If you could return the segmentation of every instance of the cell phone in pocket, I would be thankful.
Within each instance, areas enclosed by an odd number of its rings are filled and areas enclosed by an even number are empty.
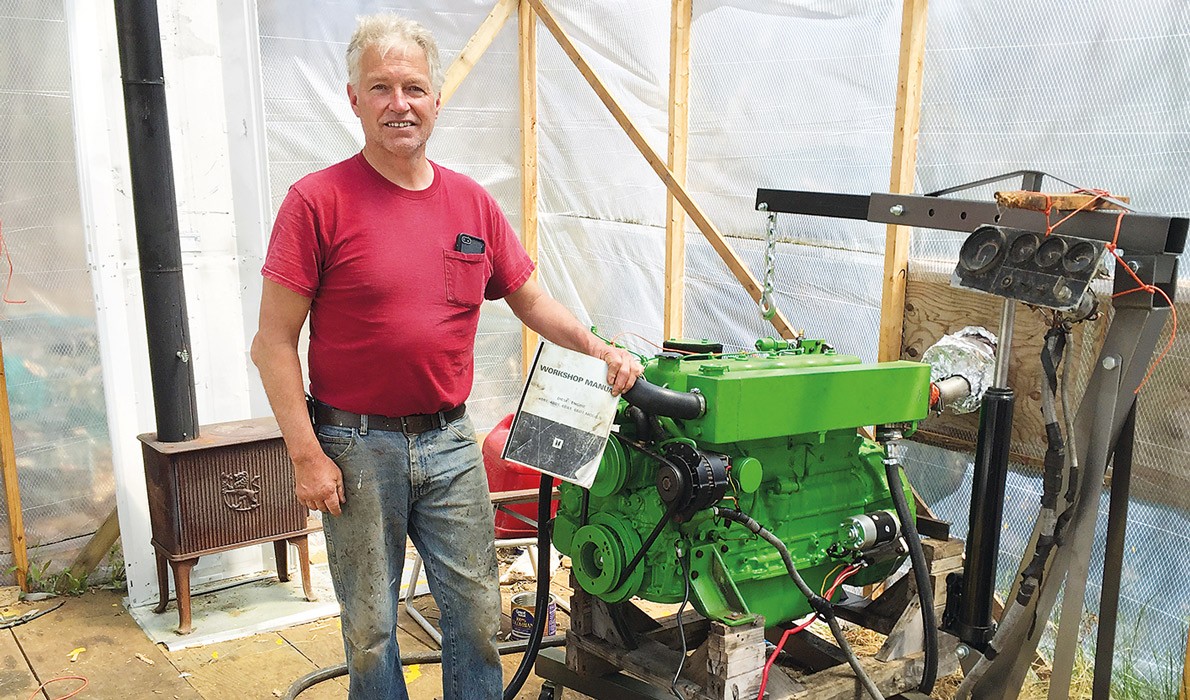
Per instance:
[[[471,254],[481,254],[485,252],[486,246],[484,240],[470,234],[460,232],[456,238],[455,246],[455,250],[459,252]]]

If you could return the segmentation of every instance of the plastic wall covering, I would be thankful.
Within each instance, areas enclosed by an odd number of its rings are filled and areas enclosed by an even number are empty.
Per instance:
[[[0,288],[5,292],[0,307],[0,327],[25,528],[31,564],[39,570],[52,561],[56,571],[69,562],[114,506],[114,485],[90,277],[86,257],[75,162],[67,32],[60,3],[22,0],[4,2],[0,24],[0,222],[7,251],[0,260]],[[6,526],[0,540],[0,579],[11,583],[11,546]],[[0,521],[8,523],[7,506],[0,502]]]
[[[926,192],[1024,168],[1039,169],[1075,184],[1129,196],[1136,209],[1183,216],[1190,215],[1190,87],[1185,77],[1190,55],[1190,8],[1179,0],[1153,0],[1138,6],[1121,22],[1120,5],[1104,0],[1063,1],[1043,7],[1017,0],[1001,3],[930,2],[917,171],[918,191]],[[1190,348],[1184,323],[1173,346],[1140,394],[1132,492],[1127,531],[1114,675],[1117,686],[1136,676],[1162,687],[1171,697],[1182,668],[1190,604],[1183,582],[1190,573],[1185,554],[1190,546],[1190,525],[1184,495],[1190,471],[1185,438],[1190,434]],[[921,447],[909,474],[942,516],[954,520],[956,535],[965,536],[971,475],[969,456]],[[1036,471],[1021,467],[1012,474],[1006,499],[999,589],[1006,594],[1036,516],[1041,487]],[[1087,599],[1085,653],[1093,655],[1108,501],[1105,494],[1100,510]],[[954,263],[962,235],[921,229],[914,232],[911,261]],[[1180,318],[1190,319],[1190,305],[1177,303]],[[1167,326],[1157,348],[1163,349],[1173,328]],[[1190,289],[1183,281],[1177,295],[1187,300]],[[974,196],[986,199],[994,188],[982,188]],[[1180,268],[1186,270],[1190,255],[1182,254]],[[1069,189],[1047,180],[1054,192]]]
[[[1126,192],[1148,209],[1187,214],[1185,80],[1187,14],[1175,0],[1157,0],[1126,25],[1118,22],[1107,0],[1052,5],[931,3],[918,172],[921,192],[1030,165],[1083,184]],[[688,189],[758,279],[764,274],[764,217],[752,209],[757,187],[867,193],[888,188],[901,7],[891,0],[699,2],[693,4]],[[665,189],[543,26],[539,26],[540,268],[543,285],[581,318],[644,353],[661,340]],[[358,151],[363,139],[346,100],[342,56],[356,15],[388,8],[415,18],[436,31],[447,66],[493,6],[492,0],[388,3],[259,0],[271,190],[275,208],[294,179]],[[861,222],[784,216],[779,218],[774,281],[777,304],[796,326],[866,360],[875,360],[885,228]],[[656,152],[667,150],[669,3],[551,1],[547,4]],[[515,224],[520,223],[517,53],[513,18],[446,107],[430,145],[430,158],[473,176],[492,191]],[[1137,671],[1160,677],[1167,651],[1182,648],[1189,597],[1172,583],[1186,579],[1167,565],[1184,559],[1188,527],[1184,509],[1133,502],[1122,618],[1153,634],[1119,634]],[[708,243],[688,223],[684,335],[715,338],[737,349],[773,332]],[[479,427],[489,427],[513,409],[520,389],[518,326],[502,303],[483,307],[473,400]],[[914,446],[906,465],[930,502],[965,534],[971,456]],[[1150,403],[1140,421],[1163,426],[1160,436],[1142,435],[1137,457],[1172,469],[1168,488],[1184,482],[1186,420]],[[1039,487],[1031,473],[1021,468],[1010,485],[1000,584],[1004,593],[1036,511]],[[952,264],[958,241],[953,234],[915,231],[913,258]],[[1187,374],[1185,347],[1180,341],[1153,381],[1154,391]]]

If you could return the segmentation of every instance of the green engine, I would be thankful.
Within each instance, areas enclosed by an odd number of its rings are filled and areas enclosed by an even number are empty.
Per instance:
[[[883,447],[856,432],[861,425],[914,424],[928,415],[930,366],[911,362],[864,364],[857,357],[837,354],[821,341],[804,340],[794,344],[763,338],[754,353],[722,354],[720,346],[702,341],[667,344],[667,351],[645,363],[647,383],[696,400],[702,409],[677,417],[621,401],[612,435],[590,490],[563,483],[553,534],[554,546],[571,557],[574,576],[585,591],[613,604],[635,596],[657,602],[682,602],[689,573],[690,599],[703,615],[730,625],[743,624],[762,614],[768,626],[802,617],[812,610],[793,585],[777,550],[746,528],[712,516],[711,507],[740,509],[783,540],[801,575],[815,591],[826,591],[845,565],[863,565],[847,582],[866,585],[885,579],[902,560],[899,525],[885,475]],[[893,485],[909,493],[907,482]]]

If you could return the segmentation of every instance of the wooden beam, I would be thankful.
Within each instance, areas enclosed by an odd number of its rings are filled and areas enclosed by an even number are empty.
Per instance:
[[[673,0],[671,14],[669,135],[667,153],[667,164],[677,181],[685,186],[687,174],[687,147],[689,106],[690,36],[692,16],[692,0]],[[679,337],[683,334],[685,245],[684,231],[685,213],[675,198],[671,195],[667,200],[667,215],[663,320],[663,334],[666,339]]]
[[[112,548],[120,534],[119,525],[116,508],[113,508],[109,515],[98,529],[92,536],[69,568],[70,573],[77,579],[92,573],[99,564]]]
[[[1188,633],[1183,673],[1179,694],[1179,700],[1190,700],[1190,633]]]
[[[518,16],[519,20],[519,56],[521,95],[521,132],[522,148],[521,171],[522,197],[522,244],[535,264],[538,259],[538,204],[537,71],[537,46],[536,15],[527,0],[519,0]],[[522,326],[522,363],[524,376],[528,375],[529,368],[533,360],[539,340],[538,334],[526,326]]]
[[[928,0],[903,0],[903,10],[890,183],[890,193],[908,193],[913,191],[915,171],[917,138],[919,131]],[[887,230],[878,354],[878,361],[891,361],[900,358],[910,229],[905,226],[889,225]]]
[[[679,203],[753,300],[759,302],[762,291],[760,284],[730,247],[724,237],[692,199],[686,190],[677,180],[664,161],[652,148],[639,130],[616,101],[541,0],[528,0],[544,25],[548,29],[617,122]],[[770,322],[783,338],[792,338],[797,334],[782,313],[776,312]]]
[[[27,549],[15,454],[15,450],[3,357],[2,345],[0,347],[0,456],[6,500],[13,560],[16,582],[22,591],[29,592],[27,576],[29,568]]]
[[[441,106],[446,105],[464,79],[489,47],[518,6],[518,0],[499,0],[491,11],[446,71],[440,94]]]
[[[1120,205],[1092,194],[1074,193],[1051,194],[1027,191],[999,191],[994,193],[995,201],[1003,207],[1045,212],[1048,208],[1055,211],[1098,210],[1123,210]],[[1113,199],[1123,204],[1127,204],[1130,198],[1113,195]]]

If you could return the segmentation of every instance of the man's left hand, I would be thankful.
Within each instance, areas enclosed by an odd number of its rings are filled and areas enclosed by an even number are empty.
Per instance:
[[[636,357],[623,348],[608,345],[602,349],[598,357],[608,364],[608,382],[611,386],[613,395],[620,395],[633,386],[636,380],[643,372],[643,366]]]

